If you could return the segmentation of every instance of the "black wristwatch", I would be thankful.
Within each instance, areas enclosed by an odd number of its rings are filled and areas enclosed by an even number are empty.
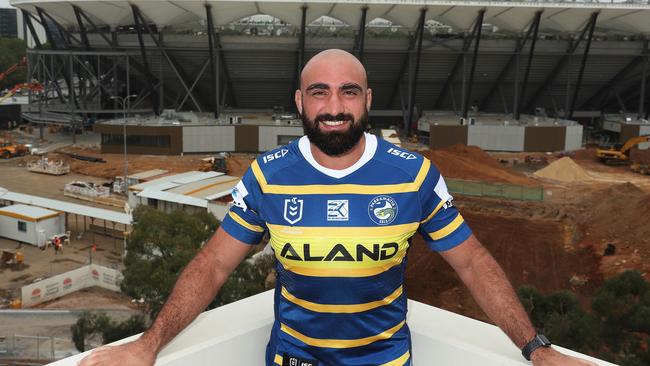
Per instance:
[[[540,347],[550,347],[551,343],[546,336],[540,334],[536,334],[535,337],[522,348],[522,354],[525,359],[529,361],[531,360],[531,355],[533,351]]]

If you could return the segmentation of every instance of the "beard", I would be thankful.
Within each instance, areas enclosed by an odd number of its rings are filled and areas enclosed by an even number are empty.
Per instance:
[[[368,112],[366,109],[358,121],[351,114],[343,113],[337,114],[336,116],[329,114],[321,114],[316,116],[314,120],[309,120],[306,116],[302,115],[301,117],[305,134],[309,139],[311,143],[315,144],[318,149],[329,156],[339,156],[344,154],[351,150],[360,140],[368,126]],[[347,131],[337,132],[323,132],[319,127],[321,123],[325,121],[345,121],[349,121],[349,127]],[[303,111],[305,110],[303,105]]]

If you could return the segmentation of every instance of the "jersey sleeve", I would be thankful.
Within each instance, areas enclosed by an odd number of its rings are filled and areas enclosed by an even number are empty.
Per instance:
[[[221,224],[221,226],[228,234],[241,241],[253,245],[258,244],[264,236],[267,229],[265,222],[260,216],[259,210],[262,205],[263,194],[255,177],[250,167],[245,174],[232,191],[233,203],[228,213]]]
[[[469,227],[458,210],[453,204],[453,198],[449,193],[444,179],[435,166],[432,163],[429,171],[421,187],[419,192],[422,209],[422,215],[418,231],[421,234],[429,248],[435,251],[445,251],[451,249],[465,241],[472,233]]]

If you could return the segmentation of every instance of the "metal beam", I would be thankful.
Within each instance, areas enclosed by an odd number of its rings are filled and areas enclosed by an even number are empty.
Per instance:
[[[483,20],[486,9],[481,9],[477,18],[475,26],[475,42],[472,63],[470,71],[470,77],[463,103],[463,111],[462,118],[467,120],[469,106],[471,94],[472,93],[476,64],[478,57],[478,52],[480,44],[482,29]]]
[[[209,56],[210,62],[212,91],[214,98],[214,117],[218,118],[220,109],[219,106],[220,97],[219,72],[218,59],[214,50],[215,46],[215,32],[213,23],[212,6],[206,3],[205,6],[207,23]]]
[[[72,5],[75,15],[76,20],[78,25],[79,31],[81,38],[82,42],[87,50],[91,49],[89,41],[87,35],[86,29],[81,17],[80,9],[77,5]]]
[[[589,32],[586,45],[584,51],[580,69],[575,87],[570,109],[568,113],[568,120],[572,119],[575,108],[576,103],[581,86],[584,73],[589,54],[591,43],[593,39],[593,35],[599,12],[594,12],[591,16],[589,24]]]
[[[233,90],[234,90],[227,63],[226,63],[224,51],[220,41],[220,34],[216,32],[215,38],[217,49],[219,50],[218,54],[219,56],[218,60],[220,67],[221,72],[224,78],[224,83],[222,95],[221,100],[221,110],[223,110],[225,103],[226,97],[230,96],[231,103],[231,107],[235,108],[238,106],[236,98]],[[227,91],[231,91],[228,94]]]
[[[644,117],[644,111],[646,99],[646,91],[647,75],[647,71],[648,61],[643,62],[642,69],[642,76],[640,81],[641,85],[640,92],[637,119],[640,119]],[[648,51],[648,39],[644,40],[643,59],[647,61]]]
[[[521,112],[520,108],[525,97],[526,89],[527,89],[530,72],[537,42],[539,29],[541,21],[541,12],[539,12],[540,18],[536,23],[528,56],[527,63],[521,88],[518,92],[518,96],[515,100],[515,104],[513,110],[513,115],[516,121],[520,120]]]
[[[642,54],[636,57],[635,57],[627,64],[613,77],[604,85],[588,99],[580,105],[580,109],[590,105],[599,99],[610,94],[612,89],[618,87],[620,84],[631,71],[637,68],[639,64],[643,61],[645,56]],[[648,40],[644,40],[644,49],[648,48],[647,47]]]
[[[300,77],[304,64],[304,58],[306,38],[306,15],[308,7],[304,4],[301,8],[302,13],[301,20],[299,41],[297,53],[297,63],[296,72],[294,78],[294,86],[291,92],[290,97],[290,101],[289,105],[293,105],[292,101],[294,100],[294,91],[300,88]]]
[[[363,6],[361,10],[362,11],[357,40],[355,47],[355,53],[360,62],[363,62],[365,43],[366,19],[367,16],[368,6]]]
[[[500,88],[503,81],[512,68],[512,64],[517,60],[531,36],[533,30],[537,30],[541,17],[542,11],[538,10],[535,14],[527,30],[523,39],[519,41],[515,48],[514,52],[509,59],[498,75],[486,96],[481,102],[478,109],[484,110]],[[516,70],[517,74],[520,70]]]
[[[415,35],[411,35],[408,48],[401,65],[397,78],[393,84],[391,89],[391,93],[387,103],[384,109],[391,109],[396,96],[400,93],[400,86],[402,78],[406,71],[406,69],[409,64],[410,58],[410,54],[415,46],[416,39]]]
[[[61,38],[66,44],[66,48],[71,48],[71,40],[74,40],[77,44],[81,44],[81,41],[77,38],[64,27],[50,15],[40,7],[36,7],[37,11],[45,16],[50,19],[51,22],[57,27],[59,34]],[[43,17],[43,22],[45,22],[44,19]]]
[[[408,98],[408,115],[407,124],[405,127],[407,136],[409,136],[411,128],[415,120],[414,111],[415,101],[416,97],[417,81],[421,56],[422,45],[424,29],[424,25],[426,16],[427,7],[420,9],[420,16],[416,33],[417,43],[414,68],[413,73],[409,72],[409,84],[410,88]]]
[[[23,16],[23,20],[24,22],[27,26],[31,35],[33,40],[34,40],[37,49],[42,49],[42,44],[35,29],[31,20],[32,16],[30,13],[22,9],[21,9]]]
[[[529,109],[539,98],[542,94],[552,83],[560,72],[567,64],[570,56],[573,55],[583,39],[585,38],[586,33],[590,27],[591,21],[589,21],[584,27],[575,42],[570,41],[565,53],[560,60],[552,70],[547,76],[543,85],[538,88],[535,92],[531,98],[525,105],[525,109]]]
[[[448,75],[447,79],[443,85],[443,87],[434,104],[434,108],[439,109],[451,85],[455,79],[461,64],[463,63],[464,56],[472,42],[475,35],[474,30],[471,34],[464,39],[462,48],[451,70]]]
[[[157,116],[160,112],[158,100],[158,96],[155,88],[155,84],[154,80],[155,78],[151,72],[148,61],[143,38],[142,33],[142,26],[140,23],[139,11],[136,5],[131,5],[132,9],[132,13],[134,21],[134,26],[136,30],[141,53],[144,70],[149,83],[148,87],[151,91],[150,95],[150,99],[152,104],[153,111]]]
[[[45,31],[47,41],[50,46],[53,50],[57,50],[58,48],[53,36],[52,31],[49,26],[46,20],[45,15],[43,11],[40,7],[36,7],[36,10],[38,14],[41,21],[41,23]]]
[[[197,109],[200,113],[202,110],[201,105],[198,101],[197,98],[191,90],[187,81],[189,79],[181,66],[167,51],[163,46],[161,41],[155,37],[152,30],[146,20],[142,15],[138,7],[132,4],[136,14],[140,19],[141,23],[144,27],[158,49],[161,52],[176,75],[181,84]]]

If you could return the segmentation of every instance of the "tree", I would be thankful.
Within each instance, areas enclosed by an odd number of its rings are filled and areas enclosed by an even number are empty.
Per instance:
[[[76,323],[71,326],[72,338],[76,348],[81,352],[85,352],[85,346],[88,339],[96,335],[101,334],[102,340],[102,344],[107,344],[142,332],[146,329],[143,315],[134,315],[123,322],[116,322],[112,320],[104,313],[98,313],[94,314],[89,312],[83,312],[79,317]]]
[[[121,285],[122,291],[133,298],[144,299],[149,306],[151,319],[155,317],[171,292],[178,277],[183,269],[213,234],[219,223],[213,216],[207,213],[193,214],[178,211],[168,214],[146,206],[140,206],[133,213],[134,221],[132,233],[127,240],[127,254],[124,262],[125,268]],[[208,308],[212,308],[256,294],[265,290],[265,280],[274,263],[275,259],[257,260],[247,259],[236,268]]]
[[[577,298],[570,292],[557,292],[547,295],[541,294],[535,287],[525,286],[518,289],[518,294],[536,328],[547,334],[554,343],[626,366],[650,365],[650,285],[639,272],[628,271],[606,281],[601,288],[597,290],[591,301],[591,312],[584,311],[580,306]]]
[[[169,295],[176,280],[181,271],[196,254],[213,233],[218,225],[218,221],[211,215],[207,213],[202,213],[193,215],[178,211],[168,214],[146,206],[139,206],[133,213],[134,222],[132,232],[127,241],[127,254],[124,261],[125,268],[121,285],[122,291],[133,298],[144,299],[150,308],[152,317],[156,315]]]
[[[26,45],[23,40],[15,38],[4,38],[0,37],[0,57],[0,74],[13,65],[19,62],[26,54]],[[26,81],[27,76],[26,69],[23,68],[16,71],[0,82],[0,90],[12,88],[16,84]]]

